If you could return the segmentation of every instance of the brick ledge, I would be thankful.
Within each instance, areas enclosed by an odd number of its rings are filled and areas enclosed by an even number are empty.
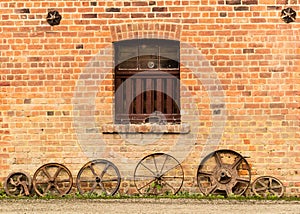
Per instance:
[[[147,123],[145,124],[106,124],[102,126],[102,133],[105,134],[115,134],[119,133],[122,134],[130,134],[128,133],[137,134],[141,134],[139,133],[148,134],[188,134],[190,131],[190,125],[186,123],[176,124],[165,124],[165,125],[152,123]]]

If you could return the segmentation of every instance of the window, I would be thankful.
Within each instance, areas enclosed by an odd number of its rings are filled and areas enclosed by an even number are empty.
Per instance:
[[[172,40],[150,39],[137,39],[135,40],[127,40],[114,43],[115,57],[115,122],[120,124],[125,123],[137,123],[150,122],[154,120],[160,121],[162,118],[169,123],[180,123],[180,72],[180,53],[179,42]]]

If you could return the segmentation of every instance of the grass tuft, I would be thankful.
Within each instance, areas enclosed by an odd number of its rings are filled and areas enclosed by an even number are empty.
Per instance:
[[[154,195],[150,195],[146,196],[142,195],[130,195],[118,193],[113,196],[109,196],[104,194],[99,195],[93,193],[81,194],[77,192],[63,196],[47,195],[41,197],[35,194],[33,194],[29,197],[24,196],[20,197],[15,197],[7,196],[3,188],[0,188],[0,200],[3,199],[45,199],[43,200],[60,199],[64,200],[73,199],[129,199],[140,199],[144,198],[165,199],[184,199],[207,200],[226,200],[245,201],[249,200],[264,201],[300,201],[300,198],[295,196],[291,197],[283,197],[281,198],[273,196],[262,197],[254,196],[242,196],[232,195],[226,197],[222,195],[213,195],[205,196],[200,193],[192,193],[184,191],[180,191],[175,195],[168,194],[156,196]]]

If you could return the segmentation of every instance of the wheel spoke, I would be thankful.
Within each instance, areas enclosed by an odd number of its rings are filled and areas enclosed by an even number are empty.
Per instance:
[[[161,174],[163,175],[169,172],[174,169],[178,166],[180,166],[179,162],[178,164],[173,167],[169,169],[163,173]]]
[[[111,178],[113,179],[102,180],[102,184],[104,182],[108,182],[117,181],[120,179],[118,178]]]
[[[211,177],[213,174],[213,172],[204,172],[200,171],[199,170],[198,175],[201,175]]]
[[[152,156],[155,167],[157,175],[158,174],[158,170],[156,160],[154,155]]]
[[[215,185],[211,187],[212,188],[208,191],[207,195],[211,194],[217,189],[218,185],[216,183]]]
[[[172,186],[166,181],[162,179],[163,182],[172,189],[174,195],[176,192],[176,191],[174,187]]]
[[[47,181],[37,181],[34,183],[39,184],[48,184],[49,183],[48,179]]]
[[[57,178],[59,174],[62,169],[61,167],[58,167],[57,171],[55,173],[54,177],[52,178],[56,179]]]
[[[160,174],[162,174],[164,168],[168,158],[168,156],[166,156],[160,171]]]
[[[181,176],[163,176],[160,178],[172,178],[177,179],[178,178],[183,179],[183,177]]]
[[[272,186],[271,189],[282,189],[282,186]]]
[[[155,176],[155,172],[152,171],[152,170],[142,163],[140,163],[143,167],[147,169]]]
[[[107,171],[108,167],[109,169],[110,164],[108,162],[105,167],[101,173],[102,174],[98,177],[102,178]]]
[[[279,196],[278,192],[275,191],[271,189],[269,190],[273,195],[278,196]]]
[[[102,183],[101,181],[99,184],[99,185],[102,190],[103,190],[106,194],[107,192],[103,184]]]
[[[56,185],[58,184],[54,184],[55,189],[59,192],[60,195],[64,195],[64,191],[63,193],[62,190]]]
[[[232,165],[232,169],[235,169],[239,166],[243,159],[241,156],[239,156]]]
[[[274,180],[270,177],[268,181],[269,182],[269,186],[271,189],[272,185],[272,181]]]
[[[226,192],[227,196],[232,195],[233,194],[232,190],[233,189],[229,187],[231,186],[226,186]]]
[[[61,179],[57,180],[56,179],[56,183],[61,183],[70,182],[70,179],[66,179],[68,178],[64,179],[60,180]]]
[[[260,181],[259,179],[258,182],[261,186],[262,186],[266,188],[268,187],[265,183]]]
[[[143,187],[138,188],[138,192],[139,191],[150,184],[156,180],[157,179],[152,179],[151,181],[142,186]]]
[[[91,171],[95,177],[98,177],[98,174],[96,173],[94,168],[92,164],[90,164],[89,167]]]
[[[95,182],[95,179],[91,180],[85,180],[81,179],[80,182],[86,182],[91,183]]]
[[[146,178],[155,178],[155,176],[153,175],[135,175],[135,177]]]
[[[250,181],[250,179],[239,177],[238,177],[235,179],[239,182],[243,183],[247,183],[247,185]]]
[[[46,175],[49,180],[52,178],[44,166],[42,169],[42,172]]]
[[[99,183],[95,182],[92,187],[90,191],[90,193],[93,193],[96,188],[98,184]]]
[[[50,189],[52,185],[49,183],[43,193],[44,194],[46,194]]]
[[[266,191],[268,189],[266,187],[263,187],[259,188],[255,188],[255,191],[259,192],[262,191]]]
[[[222,166],[222,162],[220,156],[218,152],[217,153],[216,151],[214,156],[218,167],[221,167]]]

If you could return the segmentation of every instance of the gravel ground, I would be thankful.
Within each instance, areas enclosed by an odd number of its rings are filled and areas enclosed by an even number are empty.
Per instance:
[[[142,213],[173,213],[177,214],[188,213],[199,213],[212,214],[216,213],[227,214],[270,214],[282,214],[287,213],[300,214],[300,202],[296,201],[291,202],[281,201],[256,201],[214,200],[177,199],[97,199],[53,199],[49,200],[37,199],[20,199],[16,200],[8,199],[4,199],[0,201],[0,213],[12,214],[12,213],[16,214],[20,213],[24,214],[33,213],[41,213],[45,214],[50,213],[60,214],[77,213],[127,213],[131,214]]]

